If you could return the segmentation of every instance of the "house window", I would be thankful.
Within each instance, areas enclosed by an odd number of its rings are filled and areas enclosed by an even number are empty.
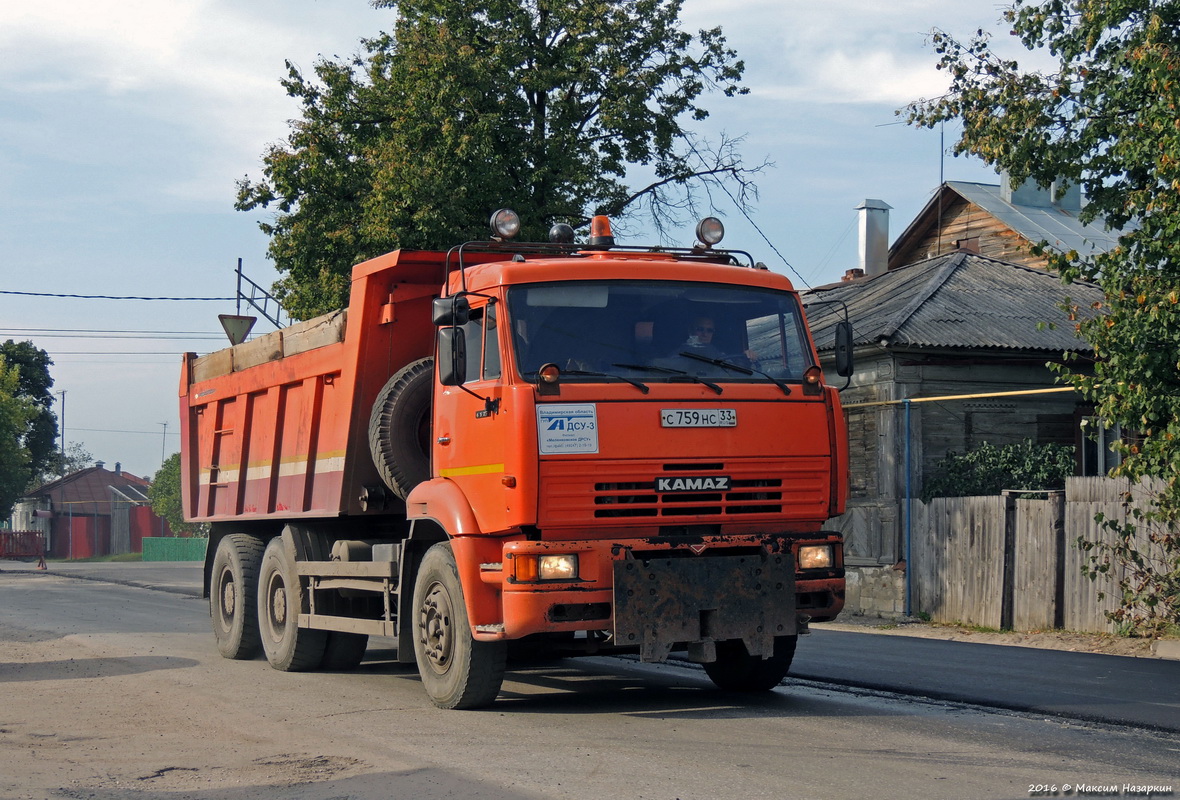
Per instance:
[[[960,239],[955,241],[955,247],[959,250],[978,254],[980,251],[980,245],[979,236]]]
[[[1081,474],[1088,476],[1104,476],[1121,462],[1121,456],[1111,446],[1122,438],[1121,426],[1106,427],[1099,418],[1090,416],[1082,418],[1081,433]]]

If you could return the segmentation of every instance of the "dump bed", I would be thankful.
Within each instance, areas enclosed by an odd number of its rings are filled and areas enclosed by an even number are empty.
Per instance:
[[[208,355],[185,354],[179,390],[182,445],[182,493],[186,520],[197,521],[313,517],[397,512],[399,508],[362,501],[364,490],[382,485],[369,453],[367,428],[373,401],[391,375],[406,364],[433,353],[434,330],[430,318],[430,303],[445,281],[445,253],[398,250],[354,268],[349,307]]]

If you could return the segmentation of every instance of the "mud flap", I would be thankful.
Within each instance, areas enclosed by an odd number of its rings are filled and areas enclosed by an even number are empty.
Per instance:
[[[788,553],[746,556],[630,559],[614,562],[614,641],[620,645],[639,645],[642,662],[663,662],[675,644],[688,645],[691,660],[706,662],[716,661],[715,642],[741,638],[750,655],[768,658],[773,654],[775,637],[797,634],[793,561]]]

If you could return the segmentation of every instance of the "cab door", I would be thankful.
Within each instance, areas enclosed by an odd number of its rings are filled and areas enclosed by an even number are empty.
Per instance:
[[[504,408],[503,360],[499,320],[503,306],[493,298],[473,298],[469,320],[454,333],[465,342],[466,360],[462,386],[436,386],[433,458],[436,474],[457,484],[468,500],[483,532],[504,530],[507,526],[509,499],[505,478],[511,471],[506,461],[514,450],[513,426]]]

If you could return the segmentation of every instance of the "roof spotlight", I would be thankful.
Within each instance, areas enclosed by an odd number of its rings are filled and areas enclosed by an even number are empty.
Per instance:
[[[723,239],[724,233],[724,227],[721,221],[715,217],[706,217],[699,221],[696,228],[696,236],[698,241],[707,247],[711,247],[717,244]]]
[[[492,216],[490,222],[494,237],[498,239],[512,239],[520,232],[520,218],[515,211],[506,208],[497,210]]]
[[[549,232],[549,239],[551,243],[558,244],[570,244],[574,242],[575,234],[573,227],[565,223],[556,223],[551,228]]]

